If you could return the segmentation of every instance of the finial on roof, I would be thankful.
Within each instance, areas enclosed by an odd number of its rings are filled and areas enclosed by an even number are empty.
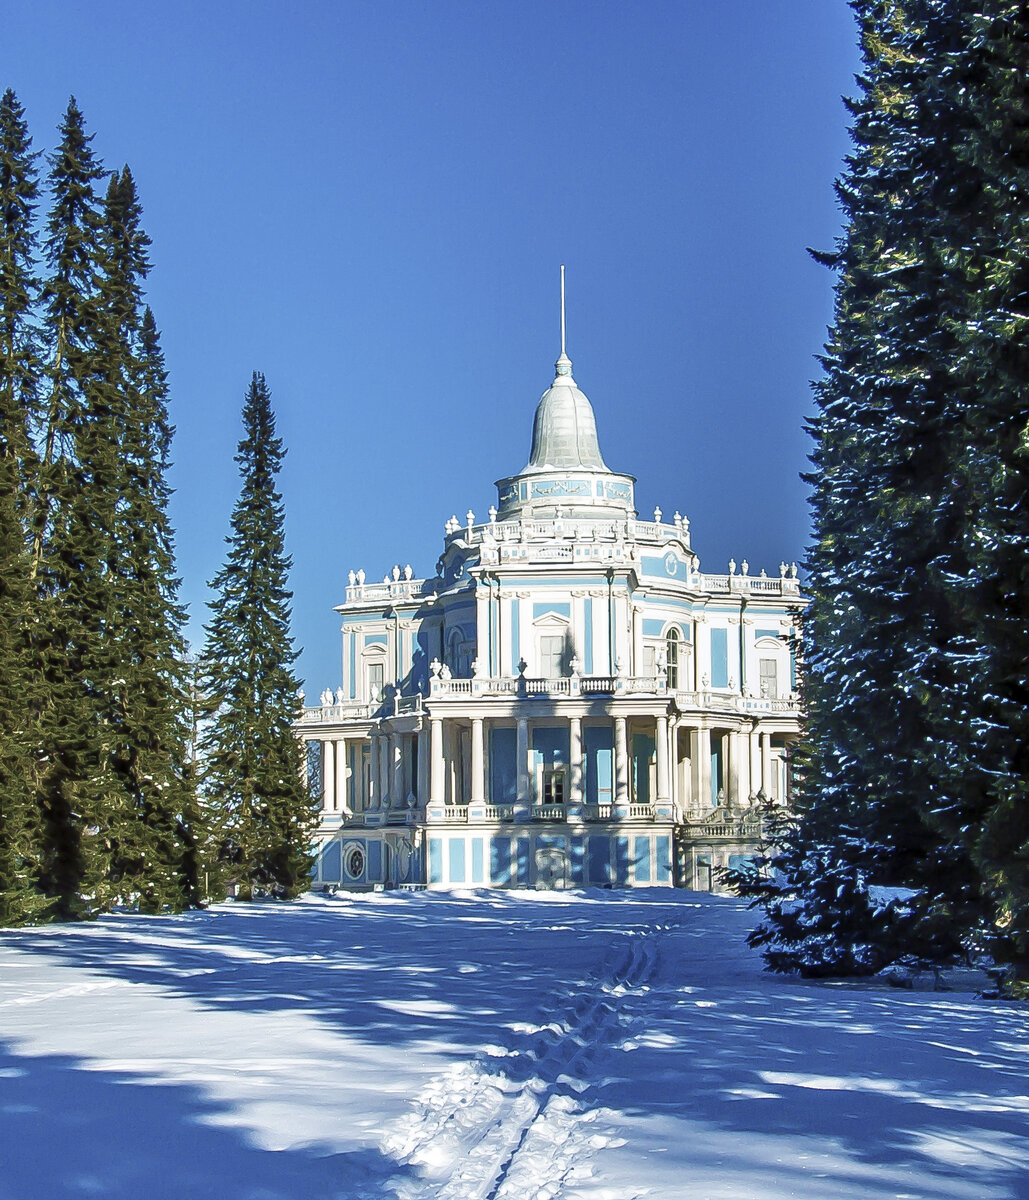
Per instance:
[[[556,369],[556,381],[575,383],[572,379],[572,364],[566,353],[566,327],[565,304],[565,267],[562,263],[560,270],[561,320],[561,351],[560,356],[555,365]]]

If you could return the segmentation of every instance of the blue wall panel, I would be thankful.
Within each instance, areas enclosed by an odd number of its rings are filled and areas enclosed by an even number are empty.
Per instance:
[[[484,838],[478,837],[471,840],[471,883],[481,885],[484,881]]]
[[[495,728],[490,731],[489,756],[490,787],[489,794],[490,803],[496,805],[515,803],[517,796],[516,734],[515,728]]]
[[[520,645],[520,600],[516,598],[511,600],[511,642],[512,654],[511,671],[512,675],[518,676],[518,664],[521,658]]]
[[[378,840],[369,840],[367,844],[367,874],[370,882],[381,882],[383,866],[382,859],[382,843]]]
[[[655,856],[656,862],[655,881],[659,883],[668,883],[671,879],[671,837],[660,835],[655,840]]]
[[[569,760],[569,730],[567,725],[560,727],[535,727],[531,733],[534,762],[549,767],[567,764]]]
[[[628,837],[619,836],[615,840],[615,877],[614,881],[616,886],[627,886],[629,879],[630,851]]]
[[[465,840],[461,838],[450,838],[448,859],[449,873],[449,883],[464,883],[466,879],[465,854]]]
[[[438,838],[429,838],[429,883],[443,883],[442,852],[442,840]]]
[[[652,736],[644,734],[634,734],[632,738],[630,770],[635,803],[648,805],[651,801],[650,790],[650,766],[656,757],[655,740]]]
[[[592,884],[604,884],[610,882],[610,840],[608,836],[595,835],[587,837],[587,881]]]
[[[583,738],[585,765],[586,800],[588,804],[610,803],[612,799],[613,755],[613,732],[610,726],[586,726],[583,730]]]
[[[586,884],[583,837],[572,837],[569,841],[569,883],[576,888]]]
[[[491,882],[498,884],[510,884],[512,863],[510,838],[505,837],[491,837],[490,842],[490,851],[491,861],[490,870]]]
[[[651,873],[650,838],[645,836],[637,836],[634,840],[634,878],[636,883],[649,883],[651,879]]]
[[[584,647],[584,673],[590,675],[594,672],[593,653],[593,621],[592,598],[586,597],[584,601],[584,629],[583,633]]]
[[[515,883],[520,887],[528,887],[530,881],[529,838],[518,838],[516,842],[516,868]]]
[[[728,684],[728,630],[723,628],[715,628],[710,631],[711,665],[711,687],[716,688],[726,688]]]
[[[334,840],[324,845],[321,860],[321,879],[325,882],[339,882],[342,878],[341,849],[340,843]]]

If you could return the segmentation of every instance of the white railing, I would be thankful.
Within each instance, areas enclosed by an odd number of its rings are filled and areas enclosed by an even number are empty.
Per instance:
[[[468,805],[447,805],[442,808],[443,820],[449,822],[467,822],[468,816]]]
[[[300,719],[301,722],[323,722],[328,723],[354,719],[368,718],[379,707],[361,703],[346,703],[342,704],[311,706],[305,707]]]
[[[676,706],[681,710],[692,709],[705,709],[725,711],[756,713],[780,713],[799,716],[802,710],[800,698],[796,696],[775,698],[745,697],[733,693],[706,691],[697,692],[676,690],[675,695]]]
[[[345,588],[345,603],[350,604],[398,600],[408,600],[434,593],[438,581],[412,578],[376,583],[354,584]]]
[[[485,819],[495,821],[511,821],[513,818],[513,805],[487,805],[485,808]]]
[[[530,815],[532,820],[548,820],[563,821],[565,818],[565,809],[563,805],[551,803],[549,804],[533,804],[530,809]]]
[[[434,677],[430,680],[430,698],[448,696],[486,696],[503,695],[537,697],[542,696],[566,696],[612,694],[648,694],[665,695],[666,690],[666,676],[634,676],[601,675],[597,676],[531,677],[516,677],[459,679]]]

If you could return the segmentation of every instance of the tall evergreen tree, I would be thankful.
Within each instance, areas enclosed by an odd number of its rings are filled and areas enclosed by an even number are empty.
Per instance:
[[[102,219],[94,188],[104,172],[91,147],[81,113],[73,98],[62,121],[60,146],[49,158],[52,201],[44,242],[49,273],[43,288],[48,355],[43,402],[38,504],[33,514],[33,570],[38,589],[38,637],[41,666],[40,729],[44,751],[39,784],[43,828],[41,886],[59,918],[85,916],[110,903],[112,785],[102,698],[112,678],[113,665],[104,635],[110,619],[103,574],[110,557],[118,450],[111,430],[114,406],[104,379],[101,299]]]
[[[297,656],[290,634],[291,593],[287,588],[290,560],[284,551],[284,507],[275,482],[285,450],[277,435],[265,377],[255,372],[242,409],[244,432],[236,457],[242,481],[240,497],[233,511],[226,562],[210,585],[215,592],[201,665],[205,691],[213,710],[202,737],[204,798],[209,810],[219,813],[216,831],[224,880],[235,882],[239,898],[251,899],[256,889],[281,898],[295,896],[306,887],[312,859],[309,852],[317,811],[301,776],[301,751],[292,727],[299,714],[298,682],[291,668]]]
[[[177,599],[173,537],[167,513],[169,490],[166,480],[172,432],[168,419],[166,373],[154,317],[143,301],[142,284],[150,268],[133,177],[127,167],[111,177],[105,204],[103,233],[104,271],[101,286],[105,372],[108,394],[117,401],[111,434],[117,439],[119,473],[110,560],[106,569],[112,643],[118,672],[106,697],[114,778],[121,794],[122,828],[112,831],[118,848],[111,866],[124,896],[138,897],[141,906],[153,912],[166,905],[176,909],[199,901],[193,845],[196,833],[189,764],[184,625],[185,614]]]
[[[32,668],[34,611],[27,537],[38,466],[31,438],[38,395],[39,360],[37,331],[32,320],[36,295],[34,214],[38,192],[34,158],[23,109],[10,89],[0,98],[0,925],[16,924],[41,916],[46,906],[38,891],[40,828],[34,787],[35,763],[35,717],[38,707],[37,674]]]
[[[809,768],[802,786],[802,818],[777,862],[784,882],[754,891],[770,921],[754,936],[778,969],[874,969],[902,952],[944,961],[999,921],[1014,932],[993,942],[1009,959],[1025,922],[1027,851],[1024,806],[1025,723],[1012,724],[1025,711],[1024,674],[1015,627],[1024,633],[1025,467],[1018,444],[1027,429],[1018,360],[1003,337],[1024,307],[1026,220],[1016,197],[1024,196],[1026,15],[1008,0],[978,4],[953,0],[856,0],[866,67],[852,112],[855,149],[838,190],[850,224],[836,255],[823,256],[838,272],[836,318],[816,395],[814,499],[815,543],[810,554],[812,605],[808,617]],[[912,887],[916,894],[898,905],[875,904],[869,883]],[[990,869],[991,830],[1006,810],[1001,826],[1014,840]]]

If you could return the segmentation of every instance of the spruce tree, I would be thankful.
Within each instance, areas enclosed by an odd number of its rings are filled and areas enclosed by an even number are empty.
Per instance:
[[[291,594],[287,587],[290,560],[284,551],[284,507],[275,482],[285,450],[276,434],[269,390],[262,374],[254,373],[243,407],[244,436],[237,449],[242,491],[233,512],[226,562],[210,585],[215,592],[201,665],[204,690],[213,712],[202,733],[203,794],[218,843],[222,879],[235,883],[237,897],[250,900],[257,891],[286,899],[305,889],[312,861],[309,851],[317,813],[301,775],[302,755],[292,726],[299,715],[298,682],[291,668],[297,656],[290,634]]]
[[[110,904],[111,826],[117,825],[103,699],[115,669],[104,637],[111,619],[104,578],[111,551],[118,449],[110,434],[114,405],[104,378],[101,300],[101,216],[94,188],[105,172],[91,149],[81,112],[72,98],[62,123],[60,146],[49,158],[52,201],[44,243],[49,273],[43,287],[47,357],[41,419],[38,503],[32,515],[33,563],[39,619],[35,624],[41,668],[40,731],[43,749],[39,785],[42,831],[41,887],[61,919],[87,916]]]
[[[154,316],[143,302],[142,283],[149,270],[148,239],[141,226],[141,211],[128,167],[111,177],[104,208],[102,303],[105,372],[109,395],[118,401],[112,431],[118,443],[119,474],[107,590],[111,607],[110,633],[118,669],[107,697],[108,723],[116,732],[111,748],[114,777],[121,798],[122,827],[111,831],[117,847],[111,868],[125,898],[133,897],[145,910],[180,909],[199,900],[195,851],[195,802],[191,792],[183,610],[178,602],[172,533],[167,513],[169,490],[166,480],[172,434],[167,411],[167,379]]]
[[[809,970],[823,962],[827,939],[838,938],[829,955],[846,970],[875,968],[900,955],[947,962],[986,933],[1003,957],[1024,953],[1027,846],[1024,807],[1025,530],[1023,365],[1009,338],[1024,308],[1025,80],[1026,17],[1016,5],[999,0],[984,6],[935,0],[858,0],[866,68],[853,110],[855,150],[838,190],[850,224],[836,253],[822,257],[839,272],[835,321],[816,395],[811,606],[808,616],[809,767],[801,787],[801,819],[777,862],[783,874],[773,890],[751,880],[749,893],[766,908],[770,921],[755,935],[776,968]],[[884,909],[870,898],[871,883],[909,887],[915,895]]]
[[[33,668],[35,614],[27,538],[38,473],[32,438],[38,395],[38,337],[32,314],[36,297],[34,213],[38,194],[35,161],[23,109],[10,89],[0,98],[0,925],[17,924],[43,916],[47,905],[38,892],[40,826],[34,786],[37,742],[35,720],[39,702],[37,673]]]

